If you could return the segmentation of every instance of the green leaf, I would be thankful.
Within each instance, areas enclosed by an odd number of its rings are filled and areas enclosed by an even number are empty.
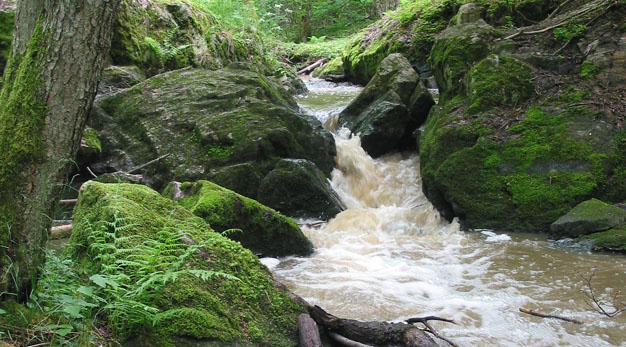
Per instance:
[[[103,275],[95,274],[97,275],[92,275],[89,279],[97,285],[102,288],[106,288],[108,284],[109,285],[114,288],[118,288],[119,287],[118,283],[112,280],[102,276]]]
[[[78,292],[83,294],[89,296],[93,295],[94,291],[94,287],[90,286],[80,286],[77,290]]]
[[[2,309],[0,309],[0,315],[6,314],[8,312]]]
[[[68,314],[73,318],[83,318],[83,315],[80,314],[80,312],[82,308],[81,306],[73,305],[71,306],[66,306],[63,308],[63,312]]]

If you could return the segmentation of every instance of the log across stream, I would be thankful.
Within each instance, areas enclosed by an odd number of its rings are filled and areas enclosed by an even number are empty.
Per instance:
[[[392,154],[373,160],[364,153],[357,137],[352,137],[343,129],[335,133],[337,144],[339,169],[333,173],[332,184],[349,208],[327,224],[304,220],[303,230],[317,247],[313,256],[263,260],[273,271],[278,279],[309,302],[336,316],[367,321],[402,321],[410,317],[437,316],[453,319],[457,324],[430,322],[438,332],[461,346],[562,346],[626,346],[626,313],[614,318],[604,317],[590,310],[581,291],[584,285],[582,277],[597,269],[593,282],[599,293],[606,294],[605,288],[626,289],[626,257],[619,255],[590,254],[585,247],[565,241],[552,241],[539,234],[501,234],[496,231],[460,231],[457,222],[449,223],[442,219],[422,194],[419,172],[419,157],[415,154]],[[328,123],[360,90],[356,87],[311,80],[306,82],[311,92],[299,101],[304,110]],[[575,319],[585,323],[579,324],[553,319],[544,319],[519,312],[520,307]]]

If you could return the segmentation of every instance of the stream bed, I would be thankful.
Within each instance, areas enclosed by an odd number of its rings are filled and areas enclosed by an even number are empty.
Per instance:
[[[351,137],[346,129],[335,130],[334,116],[358,94],[360,87],[315,80],[306,80],[310,93],[298,99],[302,108],[322,121],[329,130],[333,130],[336,139],[338,168],[332,172],[332,185],[349,208],[327,223],[301,221],[303,231],[316,246],[315,253],[309,257],[292,257],[262,260],[281,282],[308,301],[339,317],[366,320],[400,321],[408,318],[432,315],[454,319],[457,325],[437,322],[431,323],[442,335],[463,346],[626,346],[626,313],[610,319],[591,310],[582,291],[586,287],[584,279],[595,273],[592,283],[601,299],[608,299],[612,289],[626,291],[626,257],[622,255],[591,254],[585,246],[566,241],[554,241],[541,234],[501,233],[492,230],[461,231],[457,222],[447,223],[437,212],[422,193],[419,172],[419,157],[414,153],[391,154],[373,160],[361,149],[358,137]],[[582,320],[582,325],[531,316],[519,312],[520,307]],[[626,292],[621,299],[626,302]]]

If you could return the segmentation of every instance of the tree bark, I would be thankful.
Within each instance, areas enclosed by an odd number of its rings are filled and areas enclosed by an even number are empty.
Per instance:
[[[44,260],[44,249],[48,238],[52,215],[70,165],[78,150],[86,118],[91,108],[111,41],[113,21],[120,0],[20,0],[18,4],[12,54],[7,65],[4,83],[0,96],[0,194],[0,300],[14,298],[24,302],[35,284],[38,270]]]

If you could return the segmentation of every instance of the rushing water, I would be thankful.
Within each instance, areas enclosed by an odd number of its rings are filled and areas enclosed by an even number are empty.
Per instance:
[[[326,224],[305,223],[302,229],[317,247],[313,256],[263,260],[273,269],[276,276],[300,296],[340,317],[368,320],[400,321],[410,317],[433,315],[454,319],[458,325],[432,323],[440,333],[462,346],[626,346],[626,313],[614,318],[608,318],[590,310],[581,291],[584,287],[583,277],[598,269],[592,283],[604,300],[611,289],[626,290],[626,256],[590,254],[585,248],[548,240],[545,236],[534,234],[499,234],[489,231],[462,232],[456,222],[449,223],[441,218],[422,193],[419,172],[419,157],[414,154],[392,154],[373,160],[361,149],[358,137],[353,137],[344,129],[335,132],[338,168],[332,173],[332,184],[348,208]],[[307,82],[311,93],[299,100],[302,107],[332,128],[333,118],[360,90],[356,87],[313,80]],[[543,319],[519,313],[520,306],[585,321],[582,325],[551,319]]]

